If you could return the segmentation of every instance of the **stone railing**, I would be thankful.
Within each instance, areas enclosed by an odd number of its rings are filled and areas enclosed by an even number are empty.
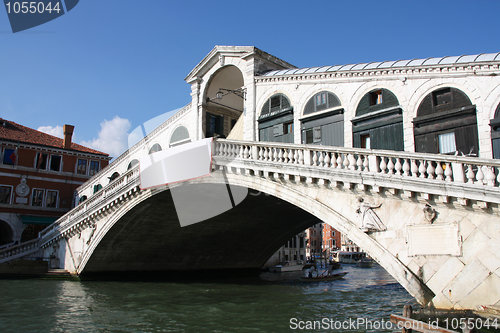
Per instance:
[[[244,170],[248,175],[269,177],[275,179],[282,178],[308,184],[336,186],[340,183],[351,188],[359,184],[363,190],[368,190],[367,186],[378,192],[382,188],[401,190],[409,197],[416,193],[423,194],[428,200],[432,194],[438,196],[447,204],[450,198],[457,198],[461,205],[467,205],[469,200],[487,203],[500,203],[500,161],[496,160],[441,155],[335,147],[259,142],[249,142],[218,139],[213,141],[213,167]],[[0,261],[29,255],[53,241],[79,230],[81,223],[91,224],[89,217],[105,209],[122,195],[140,185],[140,174],[139,165],[119,177],[60,218],[50,226],[42,231],[37,239],[0,250]]]
[[[140,178],[139,176],[140,172],[139,166],[136,166],[119,177],[73,209],[64,215],[48,227],[39,233],[40,245],[42,246],[51,240],[60,236],[64,236],[66,232],[70,231],[79,222],[88,217],[92,214],[104,208],[125,192],[138,186]]]
[[[23,257],[36,252],[40,249],[39,239],[35,239],[5,248],[0,251],[0,263],[6,261],[15,259]]]
[[[224,140],[215,140],[214,151],[215,165],[220,163],[238,168],[244,165],[249,169],[257,170],[265,175],[271,173],[273,178],[280,175],[302,177],[307,182],[317,182],[323,184],[328,181],[384,187],[445,196],[500,203],[500,173],[500,161],[496,160],[432,154],[415,153],[349,148],[258,142],[248,142]]]
[[[94,185],[95,181],[105,173],[112,173],[117,166],[130,155],[143,146],[148,141],[156,137],[156,135],[164,130],[171,124],[187,113],[191,108],[191,102],[185,106],[181,108],[174,114],[164,122],[152,131],[146,136],[123,153],[107,166],[96,174],[83,184],[77,188],[77,192],[80,193],[85,190]]]

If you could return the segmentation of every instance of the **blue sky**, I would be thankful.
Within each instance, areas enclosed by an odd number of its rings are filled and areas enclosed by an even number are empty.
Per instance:
[[[190,100],[190,88],[183,80],[194,66],[216,45],[254,45],[299,67],[342,64],[439,56],[499,52],[500,48],[500,0],[451,0],[309,1],[250,1],[80,0],[79,4],[70,12],[44,25],[16,34],[11,32],[4,6],[0,7],[0,116],[33,128],[49,125],[48,130],[67,123],[76,125],[76,141],[103,148],[103,144],[116,144],[108,149],[113,152],[131,130],[149,119],[187,104]],[[99,134],[104,124],[108,137]]]

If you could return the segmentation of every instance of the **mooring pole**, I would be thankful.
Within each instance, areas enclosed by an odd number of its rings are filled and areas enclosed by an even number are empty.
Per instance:
[[[403,317],[410,318],[412,317],[412,309],[411,305],[405,305],[403,309]],[[413,330],[411,329],[407,329],[403,327],[402,332],[403,333],[412,333]]]

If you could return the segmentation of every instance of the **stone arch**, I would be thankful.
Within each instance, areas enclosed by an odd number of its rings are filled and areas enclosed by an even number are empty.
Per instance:
[[[344,146],[344,110],[340,100],[336,94],[326,89],[322,89],[309,96],[307,102],[301,105],[302,109],[300,121],[301,129],[301,143],[310,144],[316,144],[334,146]]]
[[[421,103],[425,97],[434,91],[439,89],[448,87],[453,88],[460,90],[466,94],[470,99],[472,104],[478,105],[481,104],[481,97],[478,91],[473,82],[469,81],[467,86],[456,80],[454,81],[451,80],[439,81],[441,83],[437,83],[436,80],[429,79],[418,87],[409,98],[408,109],[408,118],[411,119],[415,118],[417,115],[417,111]]]
[[[477,126],[476,105],[472,103],[470,98],[466,93],[459,89],[454,87],[444,86],[433,90],[423,98],[417,108],[416,116],[413,120],[413,128],[415,151],[419,152],[432,153],[454,154],[458,151],[464,154],[474,154],[478,156],[479,149],[478,130]]]
[[[169,147],[171,147],[179,145],[190,142],[191,141],[188,129],[184,126],[183,125],[179,125],[173,130],[169,140]]]
[[[2,220],[0,220],[0,246],[14,242],[13,241],[14,231],[8,223]]]
[[[307,212],[330,225],[345,235],[368,253],[372,257],[407,290],[420,303],[425,305],[435,296],[423,282],[406,267],[399,260],[363,231],[352,221],[338,212],[333,208],[319,201],[299,189],[294,189],[282,183],[272,181],[265,179],[230,173],[223,175],[220,172],[209,177],[204,177],[188,183],[227,183],[263,192],[285,201]],[[168,190],[167,186],[154,191],[144,191],[139,193],[132,202],[126,203],[115,211],[104,225],[96,232],[89,246],[83,255],[81,263],[77,269],[77,273],[82,273],[92,254],[106,234],[129,210],[155,195]],[[175,187],[183,184],[171,184]]]
[[[245,99],[246,97],[244,72],[237,66],[232,64],[228,64],[218,68],[210,74],[206,84],[202,87],[202,102],[203,108],[202,121],[205,137],[209,137],[216,135],[223,137],[227,137],[231,130],[243,113],[245,106]]]

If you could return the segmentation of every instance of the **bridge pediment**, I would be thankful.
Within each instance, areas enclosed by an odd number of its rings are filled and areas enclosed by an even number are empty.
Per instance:
[[[254,73],[274,69],[297,68],[285,61],[263,51],[253,46],[223,46],[217,45],[195,66],[185,79],[186,82],[190,84],[194,81],[203,77],[215,67],[219,68],[225,66],[227,58],[234,58],[246,60],[251,57],[258,59],[255,63],[254,69]]]

